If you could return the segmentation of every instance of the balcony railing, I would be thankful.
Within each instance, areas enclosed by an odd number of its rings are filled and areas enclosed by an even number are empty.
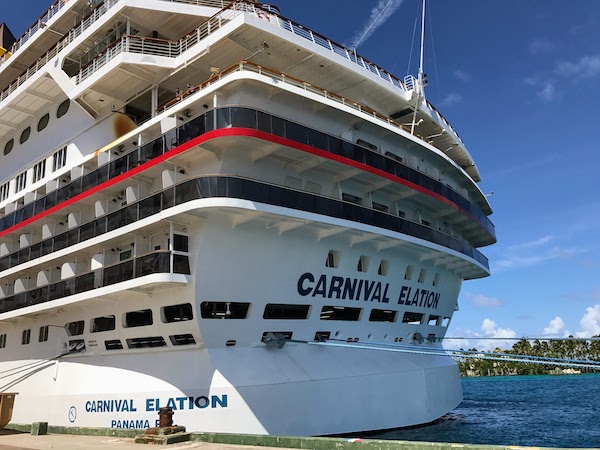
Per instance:
[[[171,273],[190,274],[188,257],[184,255],[174,254],[167,251],[159,251],[122,262],[54,283],[19,293],[0,299],[0,313],[6,312],[51,301],[118,283],[149,275],[160,273]]]

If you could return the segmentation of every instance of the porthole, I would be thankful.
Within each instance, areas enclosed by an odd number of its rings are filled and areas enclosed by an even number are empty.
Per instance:
[[[21,134],[19,142],[22,144],[26,142],[29,138],[31,133],[31,127],[27,127]]]
[[[4,148],[4,155],[8,155],[12,150],[14,146],[14,139],[11,139],[11,140],[7,142]]]
[[[42,117],[40,119],[37,126],[37,131],[40,132],[46,128],[49,122],[50,115],[49,116],[49,112]]]
[[[68,112],[70,105],[70,101],[71,100],[67,99],[59,105],[56,115],[57,118],[61,118],[63,116]]]

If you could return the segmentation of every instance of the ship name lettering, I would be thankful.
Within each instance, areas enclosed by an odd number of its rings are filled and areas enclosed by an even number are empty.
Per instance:
[[[398,304],[413,306],[425,307],[433,309],[437,309],[440,298],[440,293],[424,289],[417,289],[411,297],[412,287],[408,286],[402,286],[398,300]]]
[[[166,402],[163,401],[159,398],[149,398],[145,400],[146,412],[159,411],[161,407],[165,407],[172,408],[175,412],[176,410],[195,409],[202,409],[209,408],[213,409],[218,407],[227,408],[228,406],[228,399],[226,394],[220,395],[222,396],[214,395],[208,396],[168,398]]]
[[[85,407],[86,412],[135,412],[138,410],[134,405],[133,399],[128,399],[126,400],[94,400],[86,402]]]
[[[150,424],[148,420],[143,420],[136,419],[138,420],[111,420],[111,428],[124,429],[143,429],[150,428]],[[156,420],[156,426],[158,426],[158,420]]]
[[[297,283],[297,291],[302,296],[322,297],[330,299],[334,298],[339,299],[361,301],[359,300],[383,303],[389,303],[388,290],[389,292],[389,283],[384,284],[380,282],[361,279],[347,278],[335,276],[320,275],[318,279],[311,273],[307,272],[300,276]]]

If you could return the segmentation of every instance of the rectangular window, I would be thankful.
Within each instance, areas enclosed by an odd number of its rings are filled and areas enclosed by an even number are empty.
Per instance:
[[[328,253],[325,266],[328,267],[332,268],[336,268],[339,266],[339,262],[341,253],[338,251],[330,250]]]
[[[0,186],[0,201],[3,201],[7,199],[9,195],[10,191],[10,183],[8,182]]]
[[[309,305],[280,304],[267,304],[263,316],[264,319],[294,320],[300,320],[307,319],[310,307]]]
[[[389,210],[389,206],[376,202],[372,202],[372,205],[373,209],[384,212],[388,212]]]
[[[159,336],[155,336],[153,337],[148,337],[128,339],[126,340],[127,342],[128,348],[132,349],[141,348],[145,348],[162,347],[167,345],[163,337]]]
[[[427,272],[425,269],[421,269],[419,274],[418,281],[420,283],[424,283],[426,278]]]
[[[362,202],[362,198],[351,194],[346,193],[342,193],[342,200],[360,205]]]
[[[192,334],[184,334],[180,335],[173,335],[169,336],[170,342],[171,340],[172,345],[176,346],[187,345],[193,345],[196,343],[194,338]]]
[[[414,268],[410,265],[408,265],[406,269],[404,279],[407,280],[411,280],[412,278]]]
[[[53,172],[65,166],[66,165],[67,147],[65,146],[59,150],[54,153],[52,158],[53,160],[53,168],[52,170]]]
[[[18,192],[22,190],[26,187],[27,181],[27,172],[25,171],[16,176],[16,185],[15,192]]]
[[[46,160],[43,160],[33,166],[33,181],[34,183],[44,178],[45,174],[46,164]]]
[[[142,310],[129,312],[125,314],[125,328],[146,326],[153,324],[152,312],[149,308],[145,310]]]
[[[118,350],[123,349],[122,341],[118,340],[108,340],[106,341],[105,342],[105,346],[106,350]]]
[[[438,324],[440,317],[441,316],[434,315],[430,315],[428,321],[428,325],[432,325],[434,326]]]
[[[188,252],[189,250],[189,239],[187,235],[174,234],[173,239],[173,250],[183,252]]]
[[[48,341],[49,333],[49,326],[41,326],[39,330],[39,337],[38,341],[41,342],[43,342]]]
[[[7,334],[3,334],[1,335],[0,336],[0,348],[5,348],[6,346],[7,338]]]
[[[163,307],[161,317],[163,323],[172,323],[184,321],[188,321],[193,319],[193,308],[190,303],[181,304],[168,306]]]
[[[232,302],[201,302],[201,317],[207,319],[246,319],[248,314],[250,303]]]
[[[115,315],[108,315],[110,316],[97,317],[92,320],[92,326],[91,331],[92,333],[108,331],[115,330]]]
[[[26,345],[30,343],[31,333],[31,329],[25,329],[27,330],[23,330],[22,337],[22,345]]]
[[[360,317],[361,308],[357,308],[337,306],[324,306],[321,311],[320,318],[322,320],[328,320],[351,321],[358,321]]]
[[[79,321],[68,323],[65,326],[66,331],[69,336],[73,336],[82,335],[84,331],[84,321],[82,320],[80,321]]]
[[[405,312],[402,322],[406,324],[421,324],[424,316],[422,313]]]
[[[397,311],[373,309],[370,314],[369,321],[374,322],[396,322]]]
[[[382,260],[380,263],[378,271],[378,274],[381,275],[385,276],[388,274],[390,263],[388,260]]]

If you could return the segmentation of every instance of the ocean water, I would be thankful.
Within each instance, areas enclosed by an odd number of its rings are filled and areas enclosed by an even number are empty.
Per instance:
[[[584,375],[485,377],[462,379],[464,401],[456,409],[439,420],[429,425],[407,429],[385,431],[369,435],[364,438],[440,442],[557,447],[577,447],[600,448],[600,374]]]

